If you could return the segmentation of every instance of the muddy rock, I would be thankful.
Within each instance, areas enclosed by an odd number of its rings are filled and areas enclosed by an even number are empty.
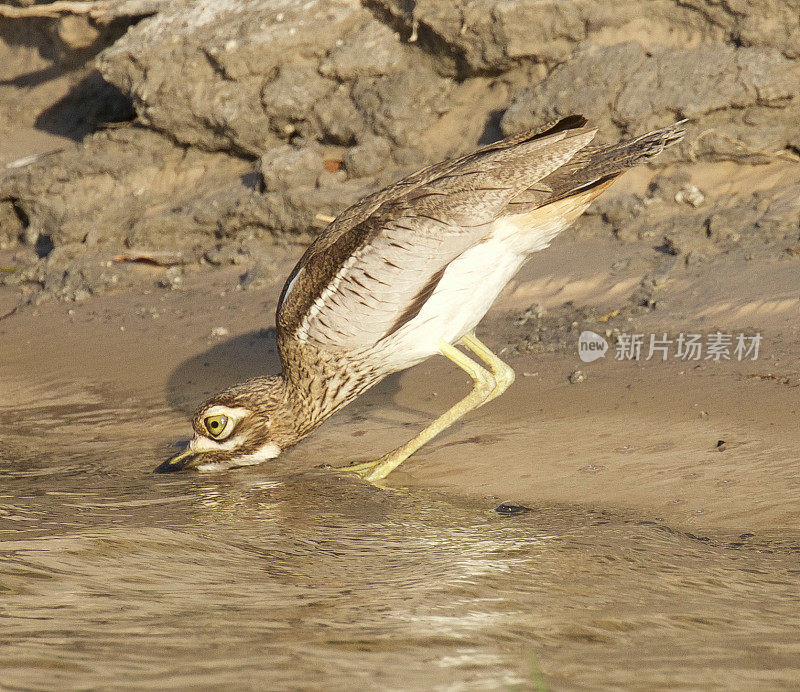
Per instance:
[[[109,288],[131,285],[129,268],[116,265],[106,258],[87,255],[85,247],[77,243],[62,246],[50,252],[48,256],[38,259],[34,256],[19,259],[16,272],[0,276],[0,285],[20,287],[24,300],[33,304],[40,304],[51,299],[74,301],[81,301]]]
[[[734,0],[722,2],[715,0],[680,0],[679,4],[696,11],[702,19],[721,28],[725,33],[725,37],[729,42],[744,46],[773,46],[789,58],[800,58],[800,2],[796,0]]]
[[[27,127],[61,137],[79,140],[102,123],[129,119],[134,115],[129,99],[101,77],[91,64],[96,55],[119,39],[129,27],[143,16],[154,13],[169,0],[127,0],[103,6],[103,13],[75,14],[56,12],[48,14],[43,3],[9,3],[40,12],[43,16],[0,18],[0,138],[9,131]]]
[[[67,15],[59,19],[57,25],[57,33],[60,39],[69,47],[78,50],[87,48],[97,41],[100,35],[100,31],[86,16],[74,15]]]
[[[318,177],[324,169],[322,152],[316,147],[297,147],[286,144],[273,148],[264,153],[260,159],[259,166],[264,187],[268,191],[278,191],[296,187],[314,187]]]
[[[433,61],[418,47],[402,42],[391,28],[373,18],[359,3],[318,0],[301,5],[295,2],[253,2],[244,9],[239,3],[196,2],[188,9],[176,6],[140,23],[101,56],[98,65],[104,77],[133,99],[140,121],[185,144],[255,156],[293,138],[349,147],[376,136],[387,137],[395,148],[419,146],[419,139],[450,107],[451,80],[436,74]]]
[[[12,201],[5,200],[0,203],[0,249],[7,249],[14,248],[22,241],[25,228],[24,217],[21,211],[15,207]]]
[[[285,138],[296,135],[307,137],[318,134],[320,128],[313,118],[315,106],[333,94],[337,89],[335,84],[330,80],[320,76],[313,65],[284,65],[279,68],[275,78],[265,84],[261,91],[262,106],[269,120],[270,127],[278,138]]]
[[[348,32],[356,30],[372,17],[356,2],[274,2],[259,0],[245,5],[227,0],[220,2],[193,2],[187,7],[179,2],[153,17],[140,22],[99,58],[99,68],[106,79],[131,95],[141,121],[181,142],[209,149],[231,149],[255,156],[279,143],[282,120],[290,116],[302,120],[319,98],[337,84],[316,74],[316,67]],[[296,83],[282,99],[277,99],[291,80]]]
[[[368,5],[401,28],[403,37],[413,37],[437,58],[443,71],[462,75],[506,71],[522,61],[534,61],[553,66],[568,59],[577,45],[585,41],[607,46],[622,42],[633,36],[646,47],[673,46],[678,48],[710,42],[749,46],[770,46],[789,58],[797,58],[800,52],[800,4],[795,0],[766,0],[722,2],[715,0],[650,0],[644,13],[640,5],[622,0],[523,0],[514,3],[497,0],[446,2],[439,0],[369,0]]]
[[[44,239],[56,246],[79,242],[88,247],[105,244],[167,248],[184,248],[203,243],[217,232],[221,206],[230,209],[239,197],[246,197],[254,193],[241,180],[250,170],[250,164],[232,157],[178,147],[158,133],[139,128],[124,128],[98,132],[80,145],[39,158],[25,166],[0,173],[0,203],[12,204],[18,218],[24,219],[26,236],[32,245]],[[216,209],[211,218],[193,213],[195,209]]]
[[[584,372],[580,370],[574,370],[569,374],[568,378],[569,384],[578,384],[583,382],[586,380],[586,376]]]
[[[391,148],[389,142],[384,138],[374,137],[366,139],[356,146],[349,148],[343,160],[343,164],[347,173],[353,177],[359,178],[376,174],[385,169],[387,165],[391,165]]]
[[[685,193],[697,202],[691,191],[700,189],[691,176],[701,174],[702,170],[698,165],[685,165],[655,176],[645,192],[639,193],[612,190],[600,197],[576,224],[575,232],[586,237],[612,234],[621,241],[652,240],[657,246],[662,240],[664,249],[691,262],[725,251],[741,248],[750,249],[766,245],[780,245],[800,238],[800,172],[796,163],[780,160],[769,164],[745,166],[728,185],[714,185],[710,190],[703,185],[703,203],[693,204],[685,201]]]
[[[451,85],[448,81],[437,78],[432,73],[414,74],[407,71],[373,80],[360,80],[354,85],[353,99],[374,134],[386,136],[399,147],[418,147],[424,130],[439,116],[449,110],[448,93]]]
[[[378,186],[373,179],[367,178],[330,185],[323,185],[313,188],[298,187],[264,195],[261,218],[266,227],[275,230],[276,234],[289,234],[307,242],[327,226],[330,220],[363,197],[375,191]]]
[[[497,73],[510,69],[523,60],[552,64],[565,60],[578,43],[586,39],[591,30],[598,30],[610,25],[622,25],[634,15],[621,2],[586,2],[582,0],[555,1],[525,0],[521,2],[501,2],[497,0],[479,0],[475,2],[441,2],[437,0],[426,0],[410,3],[399,0],[374,0],[371,5],[403,27],[405,36],[412,36],[438,59],[441,71],[462,76],[472,74]]]
[[[128,0],[110,7],[108,16],[51,19],[0,28],[0,125],[27,118],[26,123],[83,142],[0,173],[0,248],[19,248],[33,257],[24,272],[54,295],[74,295],[85,284],[107,285],[102,273],[80,264],[78,248],[99,261],[115,248],[178,249],[213,266],[235,259],[251,267],[277,237],[307,243],[352,202],[416,168],[572,112],[581,112],[599,127],[598,141],[612,141],[687,117],[688,138],[637,174],[638,186],[615,186],[600,198],[570,231],[580,236],[612,236],[621,241],[645,239],[684,258],[766,243],[796,243],[800,234],[798,154],[800,150],[800,49],[796,1],[650,0],[647,13],[624,0],[477,0],[450,2],[439,0],[253,0]],[[78,64],[56,91],[36,93],[19,76]],[[768,173],[738,174],[760,165]],[[88,59],[108,44],[96,60],[97,73]],[[107,126],[134,117],[137,125]],[[53,250],[70,247],[69,257]]]
[[[800,66],[773,48],[742,48],[708,45],[682,51],[665,48],[647,50],[636,41],[609,46],[589,46],[555,69],[540,83],[517,94],[501,120],[503,131],[508,134],[526,129],[543,120],[572,112],[581,112],[600,127],[601,137],[609,140],[661,126],[680,118],[689,118],[688,135],[684,142],[666,152],[660,164],[679,158],[686,160],[732,160],[750,163],[762,163],[784,153],[796,136],[796,123],[800,121]]]
[[[345,40],[338,44],[319,65],[319,74],[342,81],[354,81],[360,77],[377,77],[394,73],[410,65],[409,55],[400,44],[400,36],[388,26],[376,20],[366,23]]]

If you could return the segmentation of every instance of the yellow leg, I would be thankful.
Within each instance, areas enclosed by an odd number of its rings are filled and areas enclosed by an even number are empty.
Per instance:
[[[376,482],[386,477],[398,466],[421,447],[464,415],[482,405],[499,388],[494,375],[450,344],[442,342],[440,346],[440,352],[469,374],[473,382],[473,389],[469,394],[408,442],[375,462],[348,468],[361,473],[369,482]],[[467,347],[477,353],[472,346]],[[484,346],[475,340],[484,350]]]
[[[496,386],[490,394],[481,404],[482,405],[500,396],[515,380],[515,372],[511,367],[501,360],[484,344],[476,337],[474,333],[470,333],[461,338],[461,343],[481,359],[484,363],[488,365],[496,382]]]

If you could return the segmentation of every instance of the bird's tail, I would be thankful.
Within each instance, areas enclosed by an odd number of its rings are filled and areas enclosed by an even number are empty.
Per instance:
[[[681,141],[685,134],[684,126],[687,121],[683,120],[669,126],[652,131],[629,140],[606,146],[589,146],[582,150],[568,163],[540,182],[550,186],[553,193],[548,202],[555,201],[600,185],[617,177],[628,169],[645,162],[660,154],[664,149]]]
[[[603,147],[587,147],[581,154],[580,158],[585,158],[587,165],[599,169],[608,168],[610,172],[615,169],[620,172],[652,158],[658,155],[666,148],[682,140],[685,134],[684,126],[687,120],[682,120],[669,126],[646,133],[634,139]]]

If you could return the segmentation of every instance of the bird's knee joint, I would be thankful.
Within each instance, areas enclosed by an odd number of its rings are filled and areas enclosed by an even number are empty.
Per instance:
[[[474,377],[474,389],[484,394],[487,394],[494,390],[497,385],[495,378],[492,374],[484,370],[479,370]]]
[[[506,386],[510,386],[515,381],[516,375],[514,369],[504,363],[504,367],[502,371],[501,377],[496,378],[502,381]]]

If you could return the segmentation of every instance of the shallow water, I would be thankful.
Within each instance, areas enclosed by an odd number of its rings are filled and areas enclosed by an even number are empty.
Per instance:
[[[787,535],[695,536],[671,530],[654,517],[629,518],[571,507],[539,507],[515,517],[494,513],[498,500],[472,501],[434,493],[381,490],[325,470],[294,474],[286,462],[220,474],[152,475],[150,471],[168,451],[156,430],[159,415],[174,415],[145,400],[117,401],[111,393],[54,382],[17,398],[9,391],[0,410],[4,433],[0,457],[0,684],[9,689],[231,687],[309,689],[532,689],[543,679],[549,689],[796,688],[800,682],[800,537]]]

